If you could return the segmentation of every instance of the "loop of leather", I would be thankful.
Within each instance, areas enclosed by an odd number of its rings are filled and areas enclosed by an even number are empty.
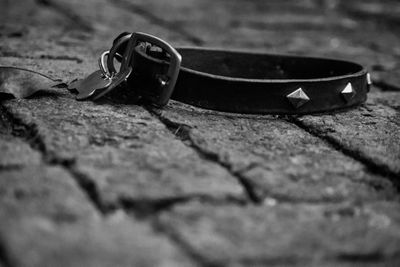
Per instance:
[[[317,113],[345,109],[362,103],[366,101],[369,88],[367,81],[367,71],[362,66],[355,63],[340,60],[282,55],[273,55],[258,53],[187,47],[188,48],[175,48],[182,55],[182,62],[177,82],[171,98],[185,103],[203,108],[237,113],[278,114],[304,114]],[[128,85],[139,92],[144,98],[153,99],[162,89],[156,81],[156,77],[168,70],[168,59],[164,53],[147,51],[139,46],[134,49],[133,75],[128,79]],[[303,105],[297,108],[289,101],[287,96],[299,88],[311,99]],[[347,100],[342,93],[349,82],[355,94]]]

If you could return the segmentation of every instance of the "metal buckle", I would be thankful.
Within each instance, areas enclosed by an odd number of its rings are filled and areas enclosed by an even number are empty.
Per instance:
[[[177,80],[180,68],[182,58],[180,54],[169,44],[165,41],[155,36],[144,33],[139,32],[135,32],[130,35],[123,36],[112,48],[109,53],[107,61],[107,67],[110,73],[116,73],[113,60],[117,50],[122,45],[126,42],[129,41],[127,48],[122,58],[121,64],[121,68],[130,64],[134,65],[133,64],[134,61],[133,56],[133,52],[138,43],[142,42],[146,42],[159,47],[169,54],[170,58],[169,67],[166,74],[165,73],[166,78],[159,78],[158,81],[159,85],[162,89],[158,95],[151,97],[152,103],[160,107],[165,106],[168,102],[171,96]],[[136,68],[132,65],[133,70]]]

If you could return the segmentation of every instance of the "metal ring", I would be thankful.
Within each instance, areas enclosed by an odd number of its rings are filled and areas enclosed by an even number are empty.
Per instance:
[[[107,60],[107,68],[110,74],[112,75],[116,73],[117,72],[114,65],[114,61],[113,60],[116,55],[118,55],[122,58],[124,56],[119,55],[117,52],[117,51],[121,45],[122,45],[130,39],[132,34],[128,34],[130,35],[126,35],[120,38],[117,42],[109,51],[109,52]]]
[[[105,61],[107,56],[108,59],[108,57],[110,52],[108,51],[104,51],[101,55],[99,59],[98,58],[98,63],[100,70],[103,74],[105,76],[108,78],[110,78],[111,77],[110,72],[109,72]]]
[[[109,69],[106,63],[106,58],[111,58],[110,55],[110,51],[108,50],[109,51],[104,51],[101,55],[98,61],[98,63],[100,70],[103,74],[105,76],[108,78],[112,78],[110,77],[114,74],[113,73],[110,73]],[[115,53],[114,57],[118,58],[120,60],[122,59],[122,55],[118,54],[120,53]],[[114,73],[115,75],[116,71]],[[115,67],[114,69],[115,70]]]

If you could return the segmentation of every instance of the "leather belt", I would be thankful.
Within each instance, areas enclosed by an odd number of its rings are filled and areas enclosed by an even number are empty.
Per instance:
[[[133,46],[129,60],[133,72],[127,79],[127,87],[135,90],[144,99],[158,106],[164,106],[170,97],[175,100],[203,108],[237,113],[278,114],[303,114],[316,113],[346,109],[360,104],[366,101],[371,82],[367,70],[361,65],[351,62],[341,60],[287,55],[274,55],[259,53],[202,48],[184,47],[175,49],[163,41],[150,35],[139,33],[137,38],[129,44],[128,40],[133,39],[131,34],[123,33],[115,41],[108,57],[107,66],[108,70],[115,71],[113,62],[117,54],[125,55],[129,45]]]

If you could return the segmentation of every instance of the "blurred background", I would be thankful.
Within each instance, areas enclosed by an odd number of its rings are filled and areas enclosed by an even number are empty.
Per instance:
[[[14,55],[18,49],[20,56],[41,57],[58,57],[73,53],[79,61],[94,63],[100,52],[109,48],[115,36],[124,31],[140,31],[149,33],[165,39],[174,45],[208,46],[257,50],[268,52],[337,57],[357,61],[368,66],[377,80],[393,80],[395,75],[388,77],[387,72],[397,72],[400,53],[400,2],[392,0],[278,0],[265,1],[251,0],[126,0],[0,0],[0,37],[8,41],[0,43],[0,56]]]

